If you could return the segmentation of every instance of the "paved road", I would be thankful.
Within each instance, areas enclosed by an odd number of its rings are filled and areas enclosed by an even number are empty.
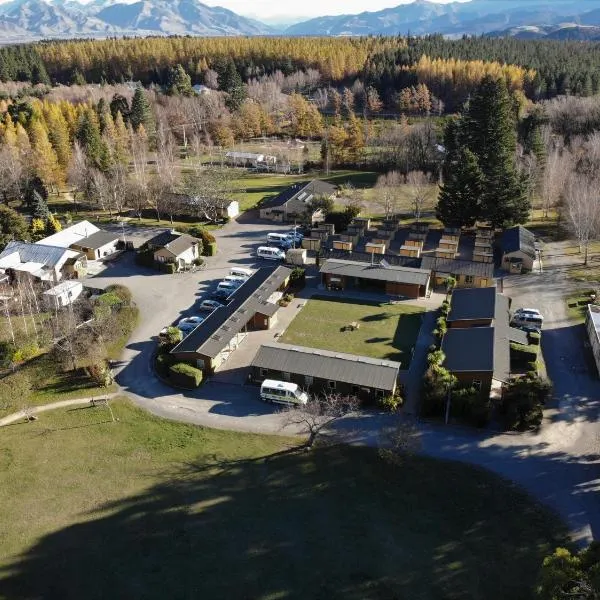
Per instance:
[[[542,501],[557,510],[569,524],[574,539],[582,541],[600,537],[599,467],[600,445],[600,387],[596,374],[585,371],[586,363],[580,329],[572,327],[567,323],[563,299],[569,285],[561,270],[546,270],[543,274],[505,278],[505,293],[515,297],[517,305],[539,307],[546,317],[542,346],[548,370],[555,384],[555,401],[546,413],[546,421],[540,433],[523,435],[480,433],[466,429],[420,426],[422,450],[432,456],[459,460],[485,467],[520,484]],[[122,387],[140,406],[160,416],[218,428],[274,434],[291,433],[283,425],[283,416],[257,401],[257,388],[210,381],[195,393],[177,393],[154,378],[150,368],[153,338],[163,326],[186,314],[205,289],[224,274],[231,264],[257,266],[250,253],[269,231],[276,231],[282,227],[255,222],[245,215],[243,223],[232,222],[216,233],[220,250],[218,256],[208,260],[208,270],[197,274],[165,275],[133,266],[129,256],[110,266],[101,276],[93,280],[99,285],[107,285],[125,278],[141,311],[141,322],[124,353],[117,380]],[[378,445],[382,429],[394,425],[394,419],[386,414],[365,413],[348,418],[337,426],[337,432],[357,443]],[[136,235],[143,237],[143,233],[136,228]]]

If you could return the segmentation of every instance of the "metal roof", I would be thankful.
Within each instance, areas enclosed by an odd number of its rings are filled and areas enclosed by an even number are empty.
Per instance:
[[[279,266],[274,270],[267,268],[261,268],[243,284],[239,287],[227,305],[214,311],[171,351],[173,354],[188,353],[195,353],[215,358],[237,334],[241,331],[257,312],[271,317],[279,309],[278,305],[267,302],[273,293],[277,291],[293,271],[286,267]]]
[[[457,373],[480,372],[491,372],[494,379],[504,382],[508,381],[510,374],[510,336],[508,300],[505,296],[498,295],[496,302],[493,326],[487,327],[449,328],[442,341],[441,348],[445,355],[444,365],[449,371]]]
[[[535,247],[535,235],[529,230],[520,225],[508,229],[503,232],[501,245],[503,254],[508,254],[514,252],[521,251],[534,260],[536,256]]]
[[[67,259],[80,255],[81,253],[61,247],[57,247],[41,244],[36,244],[19,241],[10,241],[0,255],[0,268],[15,268],[21,263],[39,263],[47,267],[53,267],[62,266]]]
[[[376,359],[338,352],[334,352],[279,343],[263,344],[250,365],[254,367],[298,374],[317,378],[388,391],[392,391],[396,384],[401,364],[397,362]]]
[[[119,239],[119,235],[111,232],[99,230],[91,235],[76,242],[73,245],[84,248],[92,249],[96,250]]]
[[[282,207],[293,202],[298,204],[297,209],[301,208],[304,210],[297,210],[297,212],[304,212],[305,208],[305,202],[307,202],[315,195],[325,195],[330,196],[335,192],[336,188],[333,184],[320,180],[313,180],[308,182],[294,184],[275,197],[265,201],[258,207],[261,209]],[[304,198],[301,194],[305,194]]]
[[[62,230],[37,242],[38,245],[44,245],[58,247],[67,248],[73,244],[77,243],[83,239],[100,231],[100,229],[87,220],[85,220],[74,224],[69,227]]]
[[[431,274],[429,270],[389,265],[385,267],[380,264],[373,264],[348,260],[330,259],[325,261],[321,269],[321,273],[349,277],[353,277],[399,283],[413,284],[418,285],[427,285]]]
[[[487,287],[485,288],[470,288],[454,289],[451,296],[450,312],[447,319],[449,322],[457,320],[466,320],[493,319],[495,312],[497,292],[495,287]]]
[[[72,280],[68,280],[61,283],[43,292],[44,295],[53,296],[59,296],[64,293],[68,291],[82,286],[82,282]]]
[[[489,279],[493,279],[494,267],[493,263],[487,263],[455,259],[442,258],[430,256],[423,256],[421,259],[421,268],[430,270],[438,274],[443,273],[454,275],[464,275],[477,276]]]

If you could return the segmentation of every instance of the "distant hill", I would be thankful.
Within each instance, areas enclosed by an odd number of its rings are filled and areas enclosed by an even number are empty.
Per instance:
[[[600,0],[586,0],[582,2],[571,0],[473,0],[469,2],[455,2],[440,4],[426,0],[416,0],[415,2],[375,12],[365,12],[354,15],[326,16],[295,24],[285,30],[286,35],[329,35],[333,36],[356,35],[386,35],[407,34],[422,35],[438,33],[453,37],[464,35],[477,35],[506,32],[510,36],[510,28],[558,26],[562,22],[592,25],[600,25]]]
[[[96,0],[86,5],[70,0],[58,0],[52,3],[45,0],[14,0],[0,6],[0,36],[4,42],[41,38],[98,37],[113,35],[202,35],[206,36],[229,35],[266,35],[275,33],[273,28],[220,7],[209,7],[196,0],[141,0],[132,4],[102,0]]]

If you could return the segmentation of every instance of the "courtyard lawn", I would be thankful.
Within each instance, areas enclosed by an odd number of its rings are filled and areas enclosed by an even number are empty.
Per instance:
[[[364,599],[409,598],[417,600],[531,599],[542,556],[566,542],[561,522],[516,487],[487,472],[462,464],[409,456],[396,467],[382,460],[374,449],[328,446],[304,452],[289,451],[293,440],[206,429],[160,420],[123,401],[112,402],[115,423],[106,407],[82,408],[44,413],[37,422],[7,427],[0,431],[0,500],[3,512],[0,527],[0,597],[21,600],[33,598],[125,598],[150,600],[170,598],[287,599]]]
[[[401,362],[403,369],[407,369],[410,363],[412,350],[415,344],[422,321],[423,308],[414,305],[378,303],[358,300],[324,297],[313,297],[295,318],[281,338],[282,342],[327,350],[336,351]],[[344,330],[349,323],[358,323],[359,329],[352,331]]]
[[[582,290],[573,295],[568,297],[565,301],[567,305],[567,314],[570,320],[578,324],[584,323],[586,316],[588,304],[592,303],[591,294],[597,294],[595,290],[592,289],[588,290]]]

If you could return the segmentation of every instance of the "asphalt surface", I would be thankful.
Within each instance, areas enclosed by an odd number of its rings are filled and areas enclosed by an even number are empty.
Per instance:
[[[555,397],[545,414],[545,422],[539,433],[531,434],[499,434],[468,429],[418,424],[422,452],[435,457],[458,460],[487,468],[521,485],[541,501],[556,510],[568,524],[574,540],[581,542],[600,537],[600,424],[600,385],[597,374],[588,364],[582,328],[572,326],[567,322],[564,298],[572,288],[561,268],[540,274],[508,277],[504,281],[504,292],[515,299],[513,305],[538,307],[545,316],[542,349],[548,372],[555,385]],[[176,393],[153,376],[150,365],[156,335],[163,326],[191,313],[191,307],[235,264],[255,268],[258,264],[252,253],[270,231],[281,231],[287,228],[253,221],[245,214],[241,223],[233,221],[215,234],[218,240],[219,252],[202,272],[173,275],[164,275],[134,265],[132,255],[125,256],[91,281],[93,285],[102,286],[117,282],[125,283],[132,291],[141,313],[141,323],[132,336],[117,370],[117,380],[123,390],[140,406],[159,416],[216,428],[271,434],[294,433],[284,426],[285,416],[259,401],[257,388],[209,381],[195,392]],[[376,446],[382,442],[382,432],[396,424],[396,418],[386,414],[362,413],[348,417],[337,424],[335,433],[345,436],[348,441]],[[139,243],[156,232],[136,228],[132,235]]]

